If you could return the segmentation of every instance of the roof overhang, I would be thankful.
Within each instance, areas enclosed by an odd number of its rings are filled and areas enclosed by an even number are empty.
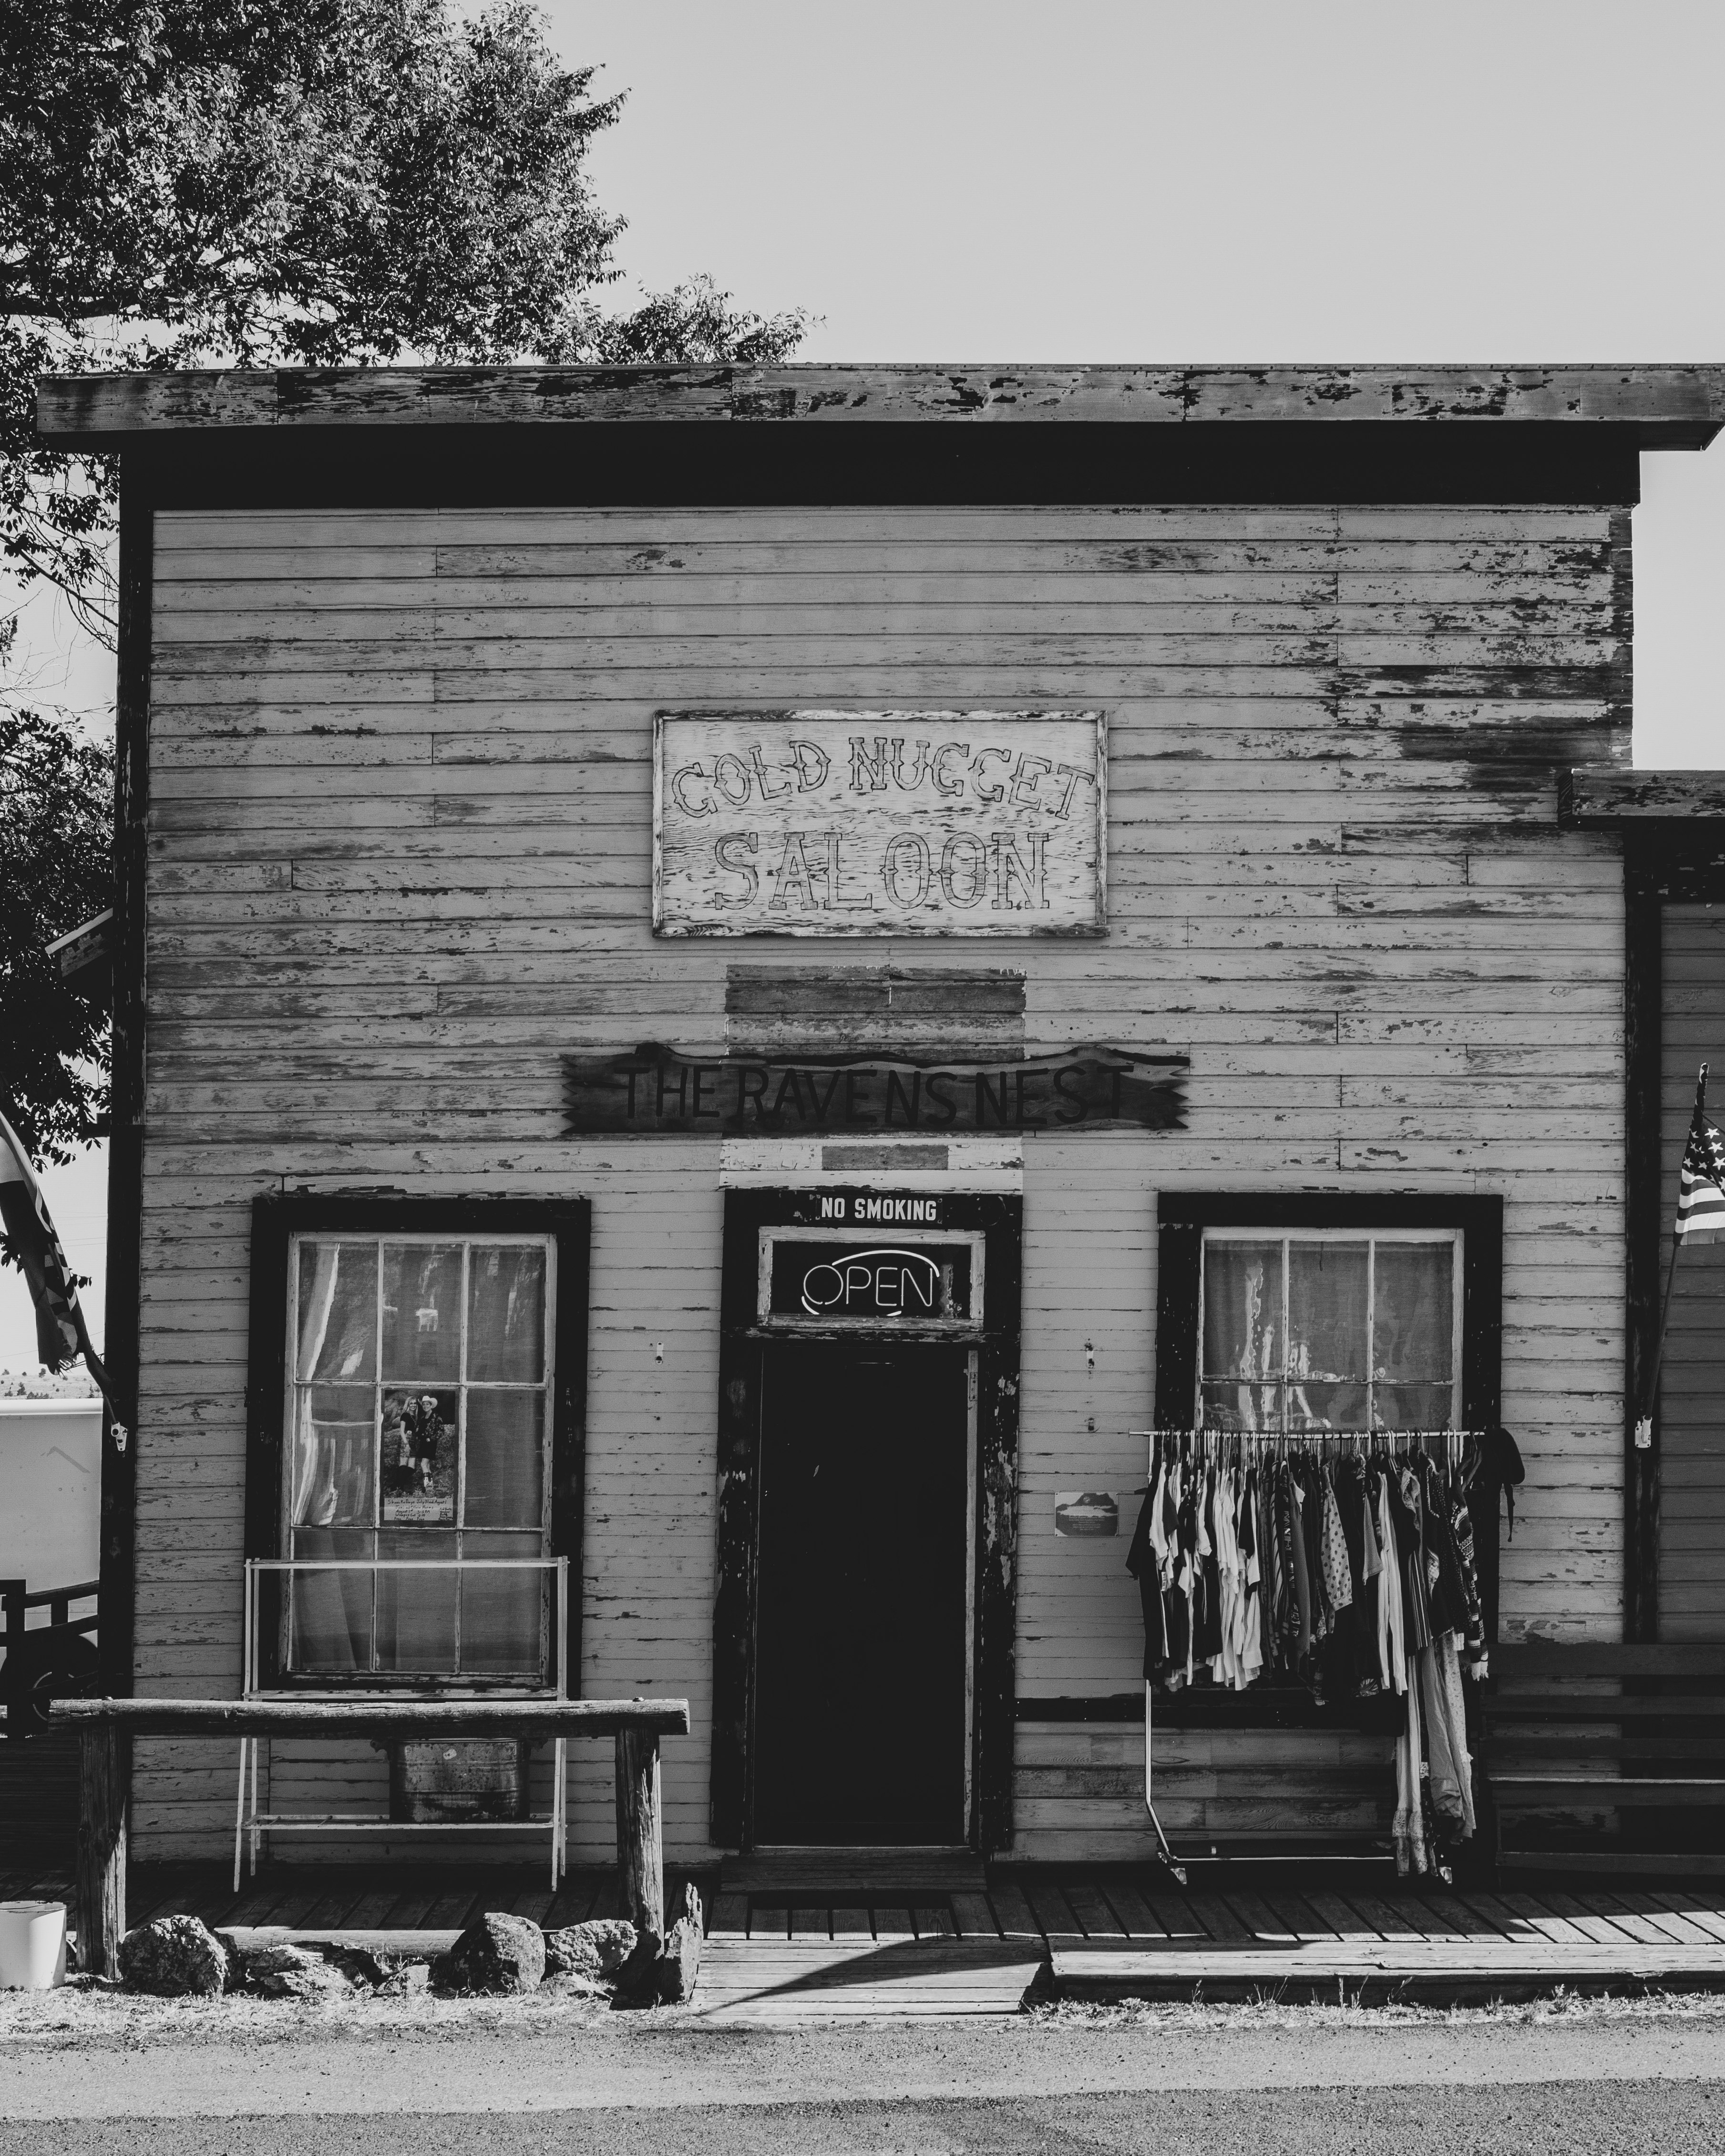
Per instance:
[[[1620,767],[1578,767],[1561,775],[1559,788],[1559,821],[1573,828],[1607,829],[1725,819],[1725,769],[1689,769],[1666,771],[1626,769]]]
[[[1060,424],[1152,429],[1302,424],[1409,428],[1496,426],[1629,430],[1639,449],[1704,449],[1725,424],[1725,366],[1273,367],[822,365],[612,368],[519,367],[150,372],[45,377],[37,383],[37,430],[42,440],[64,448],[116,451],[152,434],[195,433],[255,437],[331,429],[578,427],[599,423],[786,423],[825,430],[860,424],[1032,427]]]

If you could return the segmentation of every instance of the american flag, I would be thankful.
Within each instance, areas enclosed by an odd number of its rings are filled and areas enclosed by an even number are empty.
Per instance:
[[[1707,1122],[1705,1113],[1706,1065],[1702,1067],[1693,1116],[1681,1163],[1679,1200],[1675,1232],[1678,1241],[1699,1244],[1725,1240],[1725,1140],[1717,1128]]]

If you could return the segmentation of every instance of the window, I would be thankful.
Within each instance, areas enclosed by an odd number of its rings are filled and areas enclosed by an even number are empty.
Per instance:
[[[284,1614],[283,1668],[292,1675],[540,1681],[547,1665],[547,1573],[520,1561],[545,1559],[550,1545],[557,1245],[553,1235],[307,1233],[289,1237],[283,1555],[331,1568],[294,1572]]]
[[[1250,1227],[1209,1226],[1203,1231],[1196,1419],[1204,1427],[1283,1433],[1321,1430],[1434,1429],[1459,1426],[1461,1421],[1462,1235],[1448,1229],[1370,1233],[1312,1228],[1277,1233]]]

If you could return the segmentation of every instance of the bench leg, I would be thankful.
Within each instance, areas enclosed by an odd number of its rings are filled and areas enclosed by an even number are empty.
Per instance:
[[[616,1828],[623,1909],[639,1931],[649,1930],[660,1938],[665,1935],[660,1769],[659,1739],[655,1732],[619,1729],[616,1737]]]
[[[110,1723],[86,1727],[80,1732],[80,1815],[75,1886],[80,1965],[85,1972],[118,1979],[118,1946],[126,1928],[126,1871],[128,1821],[129,1740]]]

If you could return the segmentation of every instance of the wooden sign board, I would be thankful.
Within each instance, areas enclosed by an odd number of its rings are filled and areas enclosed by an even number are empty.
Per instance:
[[[807,711],[662,713],[655,719],[654,930],[665,936],[764,935],[1100,935],[1106,928],[1106,725],[1100,711]]]
[[[865,1132],[906,1132],[954,1135],[1116,1129],[1176,1130],[1184,1127],[1186,1056],[1163,1051],[1086,1043],[1039,1055],[984,1061],[859,1056],[831,1058],[684,1055],[662,1044],[645,1043],[632,1052],[563,1056],[565,1128],[570,1135],[811,1136]]]

